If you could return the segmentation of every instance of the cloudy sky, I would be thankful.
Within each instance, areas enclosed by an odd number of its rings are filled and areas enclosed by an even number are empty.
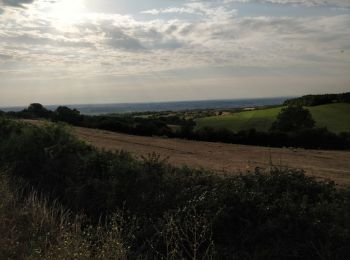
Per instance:
[[[284,96],[317,93],[350,91],[350,0],[141,0],[0,0],[0,106],[17,105],[26,105],[32,102],[51,104],[105,103],[217,99]]]

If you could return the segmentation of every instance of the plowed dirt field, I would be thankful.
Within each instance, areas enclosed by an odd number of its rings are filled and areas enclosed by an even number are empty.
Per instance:
[[[124,150],[130,152],[138,157],[154,152],[158,153],[163,157],[168,157],[169,162],[177,166],[186,165],[193,167],[200,167],[213,170],[219,173],[237,173],[248,169],[252,170],[256,167],[268,167],[272,164],[276,166],[304,169],[308,175],[331,179],[341,185],[350,185],[350,152],[344,151],[307,150],[301,149],[277,148],[271,148],[230,144],[203,142],[155,137],[146,137],[136,136],[100,130],[74,127],[74,132],[77,136],[96,147],[108,150]]]
[[[172,164],[178,166],[186,165],[190,167],[210,169],[220,174],[236,174],[248,170],[253,170],[257,167],[262,167],[266,168],[272,165],[280,167],[284,167],[304,169],[307,175],[333,180],[340,185],[350,186],[350,151],[342,151],[310,150],[301,149],[274,148],[218,143],[192,141],[188,140],[163,138],[159,137],[147,137],[130,135],[101,130],[76,127],[72,127],[73,133],[86,142],[98,148],[109,150],[124,150],[131,153],[138,158],[154,152],[165,158]],[[42,124],[42,122],[26,120],[28,122],[38,124]]]

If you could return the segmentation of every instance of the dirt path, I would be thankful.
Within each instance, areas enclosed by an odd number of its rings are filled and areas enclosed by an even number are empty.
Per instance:
[[[301,168],[305,170],[307,174],[321,178],[328,178],[333,180],[340,185],[350,185],[350,152],[336,151],[327,151],[296,149],[278,148],[271,148],[229,144],[203,142],[175,139],[171,139],[156,137],[147,137],[135,136],[94,129],[79,128],[75,127],[74,131],[80,138],[97,147],[109,150],[125,150],[137,156],[146,155],[155,151],[163,157],[169,157],[169,162],[175,165],[187,165],[193,167],[201,167],[219,172],[234,172],[243,171],[247,169],[253,169],[258,166],[265,167],[269,165],[270,159],[276,166],[286,166],[294,168]]]

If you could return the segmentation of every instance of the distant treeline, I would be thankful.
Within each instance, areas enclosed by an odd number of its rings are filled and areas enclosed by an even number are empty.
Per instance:
[[[48,110],[39,104],[32,104],[26,109],[19,112],[8,112],[6,115],[13,118],[23,118],[27,119],[40,118],[44,118],[56,122],[65,122],[77,126],[111,131],[144,136],[165,136],[171,138],[181,138],[193,140],[215,142],[276,147],[299,147],[313,149],[350,149],[350,133],[346,133],[336,134],[329,131],[325,128],[317,128],[312,126],[290,131],[283,129],[271,129],[266,132],[259,132],[254,129],[235,132],[225,129],[216,129],[207,127],[196,130],[196,123],[191,119],[187,120],[178,116],[142,117],[129,115],[121,116],[95,116],[81,115],[78,110],[62,106],[53,111]],[[287,116],[286,120],[295,119],[295,115]],[[174,128],[170,127],[173,125],[177,126]],[[300,123],[296,122],[297,126]]]
[[[348,93],[337,94],[333,94],[313,95],[307,95],[297,98],[286,100],[284,103],[285,106],[293,105],[304,106],[315,106],[334,103],[350,103],[350,92],[346,92]]]
[[[325,181],[320,182],[304,175],[302,171],[276,168],[266,171],[259,169],[245,175],[221,177],[205,171],[173,167],[155,155],[146,156],[140,161],[133,159],[129,153],[100,151],[80,141],[57,124],[40,127],[5,119],[0,117],[0,169],[5,171],[10,180],[11,187],[21,187],[21,196],[25,197],[34,190],[43,197],[45,205],[38,203],[26,208],[10,211],[15,203],[5,201],[9,193],[1,181],[0,186],[0,259],[7,259],[292,259],[347,259],[350,253],[350,224],[349,219],[350,189],[337,189],[334,183]],[[64,221],[56,220],[58,211],[47,211],[45,207],[56,207],[60,205],[71,211],[73,222],[81,214],[86,215],[81,225],[71,227],[77,231],[65,233]],[[99,225],[105,218],[107,223],[105,227]]]
[[[47,119],[56,122],[65,122],[72,125],[83,127],[107,130],[137,135],[150,136],[154,135],[161,136],[171,136],[172,129],[167,125],[176,124],[183,124],[187,122],[176,116],[172,117],[159,117],[159,118],[131,116],[132,115],[110,116],[95,116],[83,115],[77,110],[62,106],[58,107],[54,112],[47,109],[40,104],[34,103],[27,108],[19,112],[9,112],[5,114],[8,116],[14,118],[33,119],[38,118]]]

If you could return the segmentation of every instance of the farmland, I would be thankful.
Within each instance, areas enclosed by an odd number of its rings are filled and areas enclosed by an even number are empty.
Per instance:
[[[138,158],[148,154],[154,153],[158,154],[163,158],[167,158],[170,163],[177,166],[186,166],[211,170],[219,174],[237,174],[248,170],[253,172],[256,167],[265,168],[271,166],[298,168],[304,169],[307,175],[322,179],[330,179],[341,185],[350,186],[350,152],[346,151],[331,151],[279,148],[273,148],[230,144],[205,142],[157,137],[152,137],[136,136],[95,129],[91,129],[79,127],[72,127],[73,133],[82,140],[100,149],[111,151],[123,150],[129,152]],[[27,120],[30,124],[43,125],[42,121]]]
[[[279,107],[275,108],[259,109],[257,110],[234,113],[230,115],[217,116],[202,118],[196,120],[197,128],[208,127],[212,127],[218,129],[223,128],[235,131],[245,130],[253,128],[257,129],[259,131],[267,131],[275,120],[278,114],[283,107]],[[318,127],[326,127],[331,131],[336,133],[345,132],[350,132],[350,104],[342,103],[337,103],[311,107],[307,107],[310,111]]]

